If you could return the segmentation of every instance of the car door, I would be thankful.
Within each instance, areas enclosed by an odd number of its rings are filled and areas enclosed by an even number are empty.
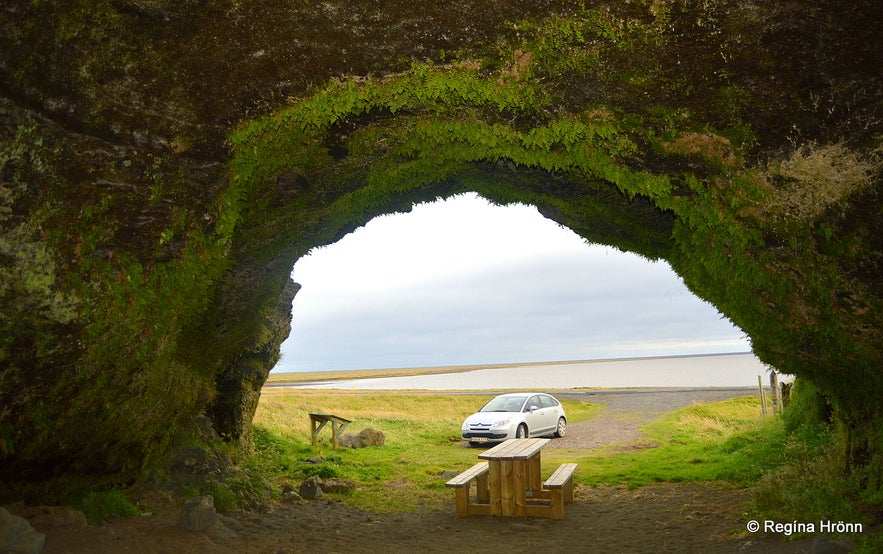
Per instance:
[[[554,411],[543,407],[542,399],[540,395],[534,395],[528,401],[525,406],[525,420],[528,425],[530,433],[533,436],[548,432],[556,424],[552,422],[556,419],[554,413],[549,414]],[[531,410],[532,407],[536,409]]]
[[[556,429],[558,417],[560,412],[559,405],[551,396],[545,395],[539,395],[542,408],[543,428],[548,431]]]
[[[541,400],[544,407],[545,417],[547,417],[547,421],[550,429],[557,429],[558,420],[561,415],[563,415],[563,410],[559,402],[553,397],[546,395],[541,395]]]

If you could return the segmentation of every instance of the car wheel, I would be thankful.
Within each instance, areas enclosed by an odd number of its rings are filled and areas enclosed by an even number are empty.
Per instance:
[[[527,438],[528,438],[528,430],[526,425],[522,423],[517,427],[516,434],[516,438],[520,439]]]
[[[566,433],[566,421],[564,417],[560,417],[558,421],[557,427],[554,436],[559,438],[564,436]]]

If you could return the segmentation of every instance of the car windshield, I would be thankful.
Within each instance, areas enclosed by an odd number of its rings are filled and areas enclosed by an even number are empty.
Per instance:
[[[500,396],[493,399],[481,408],[480,412],[520,412],[527,397],[526,395],[524,396]]]

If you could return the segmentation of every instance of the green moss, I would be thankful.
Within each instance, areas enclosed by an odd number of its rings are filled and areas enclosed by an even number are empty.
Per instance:
[[[233,169],[237,190],[266,191],[276,174],[294,169],[325,190],[325,184],[340,191],[326,210],[325,228],[330,241],[363,213],[377,213],[396,202],[396,198],[415,190],[438,186],[464,176],[475,163],[497,164],[504,160],[516,167],[563,175],[588,192],[614,184],[627,199],[638,195],[663,199],[671,185],[665,177],[627,169],[615,160],[632,156],[637,149],[627,127],[612,114],[601,117],[561,116],[531,127],[509,122],[514,112],[519,117],[543,117],[548,104],[541,90],[527,83],[480,75],[478,70],[461,67],[434,67],[421,65],[402,75],[376,80],[338,82],[295,106],[241,128],[231,138],[238,147]],[[325,149],[328,132],[349,118],[358,118],[368,114],[372,123],[357,129],[346,138],[346,158],[337,163]],[[523,201],[539,203],[538,197],[527,194]],[[488,175],[486,188],[493,188],[494,175]]]
[[[54,467],[60,458],[68,471],[80,473],[115,473],[124,480],[157,463],[177,439],[178,430],[207,405],[214,387],[215,368],[189,363],[190,337],[182,341],[182,329],[197,322],[214,300],[218,282],[229,264],[225,248],[230,238],[206,233],[188,210],[178,209],[168,217],[168,228],[156,231],[156,242],[144,251],[129,254],[119,251],[120,240],[149,240],[149,228],[132,238],[120,232],[127,204],[140,199],[121,195],[94,195],[90,189],[72,196],[72,201],[62,202],[62,191],[74,190],[59,171],[65,164],[66,146],[46,147],[43,142],[59,144],[45,124],[24,125],[13,139],[0,145],[0,259],[0,297],[5,308],[0,313],[0,356],[3,399],[0,410],[0,457],[21,460],[45,460]],[[128,160],[106,170],[121,174],[138,168]],[[37,474],[42,466],[29,464]]]

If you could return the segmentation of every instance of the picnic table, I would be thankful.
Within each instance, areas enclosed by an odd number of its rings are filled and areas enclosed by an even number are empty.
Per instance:
[[[551,439],[510,439],[482,453],[477,457],[488,461],[488,479],[490,510],[491,515],[526,515],[527,498],[532,497],[542,489],[541,470],[541,450]]]
[[[561,519],[564,514],[564,503],[573,501],[573,476],[578,464],[562,464],[544,483],[541,476],[541,451],[551,439],[510,439],[482,453],[478,457],[486,462],[478,464],[447,482],[447,486],[457,488],[455,499],[457,515],[485,514],[508,516],[537,516]],[[471,482],[475,482],[476,500],[471,500],[469,494]]]

